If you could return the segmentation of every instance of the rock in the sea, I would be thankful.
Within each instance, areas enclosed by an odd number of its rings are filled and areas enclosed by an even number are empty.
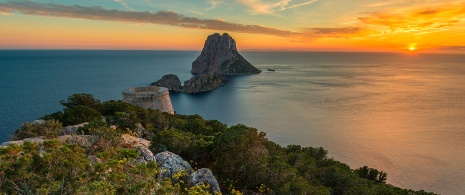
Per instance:
[[[222,35],[217,33],[208,36],[205,42],[204,47],[201,53],[197,58],[192,64],[192,68],[191,72],[195,74],[211,73],[223,75],[240,75],[255,74],[259,74],[261,71],[252,65],[239,54],[236,47],[236,43],[234,39],[226,33]]]
[[[215,191],[221,193],[221,191],[217,180],[214,176],[211,170],[207,168],[201,168],[203,169],[199,169],[190,175],[188,181],[188,185],[191,186],[197,186],[201,184],[202,183],[209,186],[209,191],[211,194],[215,194]]]
[[[147,148],[143,147],[139,147],[137,150],[139,156],[136,160],[136,164],[137,163],[147,164],[148,162],[155,161],[155,157],[151,151]]]
[[[181,82],[177,75],[171,74],[167,74],[169,75],[165,75],[159,80],[150,84],[151,86],[155,86],[168,88],[169,91],[173,91],[177,92],[181,90]]]
[[[160,177],[163,178],[167,178],[165,177],[171,178],[172,176],[180,171],[185,171],[189,174],[192,173],[192,168],[190,164],[184,160],[179,156],[171,152],[167,151],[163,152],[162,152],[155,155],[156,162],[158,167],[161,169],[160,173]]]
[[[212,73],[208,74],[199,74],[184,82],[184,86],[182,88],[182,92],[189,93],[197,93],[209,91],[217,88],[221,86],[225,85],[226,79],[227,78],[221,75],[211,74]]]

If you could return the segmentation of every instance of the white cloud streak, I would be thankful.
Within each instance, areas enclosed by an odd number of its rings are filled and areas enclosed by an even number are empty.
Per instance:
[[[291,0],[271,0],[273,1],[265,0],[238,0],[240,3],[246,6],[250,9],[252,14],[273,14],[277,12],[278,11],[282,11],[312,4],[318,1],[319,0],[309,0],[305,1]]]
[[[130,7],[127,3],[122,0],[113,0],[118,3],[119,3],[129,10],[132,11],[138,11]]]

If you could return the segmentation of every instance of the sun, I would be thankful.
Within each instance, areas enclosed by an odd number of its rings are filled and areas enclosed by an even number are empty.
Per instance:
[[[414,43],[409,43],[408,46],[409,44],[408,49],[408,50],[413,51],[415,51],[417,49],[416,46],[418,44]]]

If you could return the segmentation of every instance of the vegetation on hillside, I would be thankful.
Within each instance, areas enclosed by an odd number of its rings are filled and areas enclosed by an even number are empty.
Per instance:
[[[353,170],[347,165],[328,157],[326,150],[320,147],[304,147],[297,145],[281,146],[267,139],[265,133],[244,125],[236,125],[229,127],[217,120],[206,120],[198,115],[184,115],[163,113],[157,110],[148,110],[119,101],[111,101],[101,102],[89,94],[76,94],[69,97],[67,101],[60,101],[65,110],[42,117],[44,123],[26,123],[13,134],[14,139],[39,136],[56,137],[61,126],[74,125],[84,122],[90,123],[79,129],[79,133],[95,135],[99,138],[94,140],[90,147],[82,147],[72,143],[61,143],[57,141],[47,141],[41,144],[27,143],[20,146],[12,145],[0,149],[0,192],[8,194],[181,194],[209,193],[203,188],[187,188],[182,179],[163,180],[157,177],[159,170],[155,163],[141,164],[134,163],[138,152],[121,143],[120,137],[123,132],[151,140],[151,150],[156,153],[168,150],[177,154],[191,163],[194,168],[210,168],[218,179],[223,194],[250,194],[254,193],[265,194],[433,194],[428,192],[402,189],[385,183],[387,178],[387,173],[366,166]],[[97,157],[102,160],[91,165],[89,156]],[[139,123],[145,128],[140,129]]]

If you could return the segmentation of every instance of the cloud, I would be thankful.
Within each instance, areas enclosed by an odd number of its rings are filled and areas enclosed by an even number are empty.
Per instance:
[[[440,47],[436,48],[436,49],[445,50],[465,50],[465,46],[444,46]]]
[[[305,37],[315,37],[322,38],[320,37],[340,38],[344,38],[357,37],[366,35],[370,32],[368,29],[361,27],[340,27],[336,28],[332,27],[334,28],[307,28],[303,29],[302,33],[303,33]]]
[[[290,31],[267,27],[259,25],[251,25],[232,23],[220,20],[212,19],[201,19],[193,17],[187,17],[172,11],[160,11],[155,13],[147,12],[125,11],[104,9],[98,6],[92,7],[88,7],[76,5],[71,6],[47,3],[49,4],[38,3],[30,1],[9,1],[5,3],[0,3],[0,13],[20,12],[24,14],[31,15],[61,17],[83,19],[112,21],[157,24],[175,26],[186,28],[203,29],[224,31],[245,33],[262,34],[289,37],[298,33]]]
[[[395,13],[391,14],[381,13],[372,13],[365,17],[359,17],[358,19],[363,23],[371,25],[384,26],[390,28],[392,32],[415,32],[437,30],[444,29],[456,25],[462,21],[465,16],[465,2],[460,4],[451,4],[439,6],[416,8],[406,10],[402,10],[402,13]]]
[[[290,38],[292,41],[306,41],[318,38],[342,38],[357,37],[367,32],[367,29],[359,27],[323,28],[305,28],[298,31],[294,31],[268,27],[259,25],[252,25],[233,23],[218,19],[201,19],[194,17],[188,17],[172,11],[161,11],[153,13],[149,12],[133,11],[111,10],[96,6],[92,7],[88,7],[76,5],[71,6],[47,3],[40,3],[29,1],[9,1],[5,3],[0,2],[0,13],[10,14],[16,12],[32,15],[58,17],[121,22],[143,23],[174,26],[185,28],[197,29],[214,30],[226,32],[232,32],[258,34],[270,35]]]
[[[403,3],[406,1],[404,0],[393,0],[389,1],[386,1],[371,3],[365,6],[368,7],[376,7],[387,6],[396,4]]]
[[[210,7],[206,8],[206,10],[210,10],[215,8],[219,5],[225,2],[223,1],[225,0],[209,0],[209,4],[211,5]]]
[[[317,2],[317,0],[304,0],[306,1],[298,0],[239,0],[239,2],[246,6],[250,8],[252,14],[273,14],[278,11],[282,11],[299,7],[311,4]]]
[[[129,10],[132,11],[136,11],[136,10],[128,6],[128,4],[122,0],[114,0],[114,1],[119,3]]]

